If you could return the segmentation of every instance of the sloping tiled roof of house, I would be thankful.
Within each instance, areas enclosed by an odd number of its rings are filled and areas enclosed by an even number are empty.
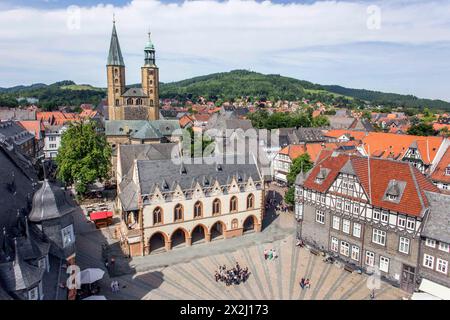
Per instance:
[[[450,166],[450,148],[447,148],[446,152],[445,153],[439,162],[431,175],[431,180],[446,183],[450,183],[450,175],[446,175],[446,168]]]
[[[309,174],[304,183],[306,188],[315,190],[319,192],[324,193],[328,190],[344,166],[352,168],[373,205],[382,208],[413,216],[422,216],[429,205],[428,201],[425,195],[425,191],[435,192],[439,192],[436,186],[428,179],[423,175],[410,163],[383,159],[371,158],[369,162],[367,157],[361,157],[352,155],[338,154],[332,154],[323,160],[314,167]],[[399,200],[395,202],[387,200],[385,196],[389,185],[394,181],[404,183],[404,188]],[[316,177],[323,168],[329,169],[328,175],[320,184],[316,182]],[[370,188],[369,185],[369,164],[370,162]]]
[[[437,153],[439,148],[444,140],[443,137],[429,137],[406,135],[386,133],[370,133],[362,140],[364,149],[368,153],[369,149],[371,155],[382,158],[401,159],[412,145],[416,145],[423,162],[426,164],[431,164]]]
[[[21,126],[31,133],[34,134],[36,140],[40,140],[42,137],[42,132],[46,131],[45,130],[45,127],[41,121],[35,120],[26,120],[22,121],[18,121]]]
[[[335,143],[309,143],[305,144],[295,144],[289,145],[278,152],[284,155],[290,156],[289,157],[292,161],[303,154],[308,153],[312,162],[315,162],[322,150],[326,149],[331,150],[336,148],[339,146]]]
[[[324,135],[327,137],[338,138],[342,136],[343,135],[348,135],[352,137],[356,140],[362,140],[367,134],[366,132],[362,131],[345,130],[341,129],[334,129],[336,130],[331,130],[327,131]]]
[[[181,128],[183,128],[190,123],[192,123],[194,120],[189,115],[185,115],[179,119],[179,123]]]

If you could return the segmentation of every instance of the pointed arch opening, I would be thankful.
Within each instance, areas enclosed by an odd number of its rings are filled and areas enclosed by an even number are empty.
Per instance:
[[[256,230],[256,228],[257,220],[255,216],[251,215],[252,216],[248,216],[244,221],[243,226],[243,231],[244,233],[248,233],[255,232]]]
[[[237,212],[238,210],[238,200],[236,196],[233,196],[230,200],[230,212]]]
[[[171,236],[171,241],[172,249],[185,247],[186,245],[186,241],[188,236],[188,232],[186,230],[182,228],[179,228],[173,232]]]

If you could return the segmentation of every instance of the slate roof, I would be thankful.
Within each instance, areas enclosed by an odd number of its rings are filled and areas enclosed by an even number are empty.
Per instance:
[[[122,96],[123,97],[146,97],[146,95],[143,90],[142,88],[130,88],[124,92]]]
[[[34,138],[34,135],[29,132],[23,127],[19,123],[12,121],[0,121],[0,142],[7,142],[5,143],[20,145]]]
[[[17,211],[19,210],[28,212],[31,207],[31,203],[33,195],[38,186],[38,178],[30,161],[18,153],[13,149],[10,150],[0,143],[0,206],[1,210],[0,219],[0,230],[4,226],[8,229],[16,224],[17,218],[16,219]]]
[[[411,163],[375,158],[370,158],[370,187],[369,189],[368,162],[368,158],[334,153],[324,159],[310,171],[310,173],[304,184],[305,188],[311,189],[322,193],[326,193],[342,169],[349,171],[349,166],[348,161],[350,161],[351,165],[363,188],[374,206],[387,209],[412,216],[422,216],[429,205],[428,201],[425,196],[425,191],[439,192],[436,186],[427,178],[418,171]],[[386,192],[392,180],[397,180],[403,190],[401,198],[398,202],[389,201],[386,197]],[[321,168],[326,168],[331,170],[325,179],[321,184],[317,184],[315,180]]]
[[[75,209],[67,202],[66,196],[61,188],[45,180],[41,188],[34,194],[33,201],[33,206],[32,210],[29,215],[29,220],[37,223],[62,217],[63,216],[72,212]]]
[[[125,66],[123,58],[121,51],[119,42],[116,29],[115,22],[113,25],[109,53],[107,63],[107,65],[120,66]]]
[[[156,139],[160,138],[164,136],[171,136],[177,129],[181,129],[178,120],[154,120],[150,121],[144,120],[111,120],[109,121],[105,121],[105,134],[108,136],[125,136],[129,135],[133,138],[140,139]]]
[[[177,148],[178,144],[174,143],[157,143],[153,144],[146,144],[124,145],[120,145],[120,150],[119,154],[120,160],[121,171],[123,175],[129,175],[129,171],[133,168],[134,160],[167,160],[171,159],[172,152],[173,148]]]
[[[426,192],[426,196],[430,204],[430,211],[424,223],[423,231],[422,231],[421,235],[425,237],[449,244],[450,244],[450,195],[442,194],[431,192]]]
[[[226,185],[230,183],[233,176],[241,176],[244,182],[250,177],[256,182],[261,180],[257,165],[251,160],[243,164],[237,164],[228,157],[219,165],[221,169],[218,171],[216,158],[202,158],[206,163],[199,164],[191,163],[176,164],[172,161],[163,160],[149,161],[137,161],[140,188],[143,195],[152,193],[157,185],[161,186],[165,180],[169,185],[169,191],[173,191],[178,183],[182,189],[191,189],[195,187],[196,180],[200,182],[206,178],[211,184],[217,179],[220,185]]]
[[[42,279],[44,273],[44,269],[29,264],[22,259],[20,252],[16,250],[15,259],[11,261],[0,263],[0,278],[3,286],[7,291],[11,292],[29,289],[37,285]]]

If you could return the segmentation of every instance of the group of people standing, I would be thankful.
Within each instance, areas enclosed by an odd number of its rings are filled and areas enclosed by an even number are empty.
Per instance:
[[[311,285],[311,282],[309,278],[308,277],[305,281],[305,278],[302,278],[299,284],[302,289],[309,289]]]
[[[219,265],[219,269],[215,272],[215,281],[218,282],[220,281],[225,283],[227,287],[233,284],[238,285],[242,282],[243,284],[247,280],[250,274],[249,270],[248,272],[248,267],[242,268],[240,266],[238,262],[236,262],[236,266],[234,268],[227,270],[226,265],[220,266]]]
[[[264,259],[267,260],[272,260],[277,258],[278,256],[277,250],[273,249],[267,250],[269,249],[264,249],[263,253],[264,255]]]
[[[120,291],[120,286],[118,281],[116,280],[114,281],[112,281],[111,284],[111,289],[113,293],[116,293]]]

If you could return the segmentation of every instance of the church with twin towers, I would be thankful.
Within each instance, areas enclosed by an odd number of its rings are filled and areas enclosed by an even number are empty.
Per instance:
[[[107,64],[107,90],[108,110],[109,120],[159,120],[159,71],[155,61],[155,49],[150,37],[150,32],[148,35],[148,41],[144,49],[144,56],[145,54],[144,64],[141,68],[141,88],[126,88],[125,65],[121,50],[117,33],[115,21],[114,20]]]

